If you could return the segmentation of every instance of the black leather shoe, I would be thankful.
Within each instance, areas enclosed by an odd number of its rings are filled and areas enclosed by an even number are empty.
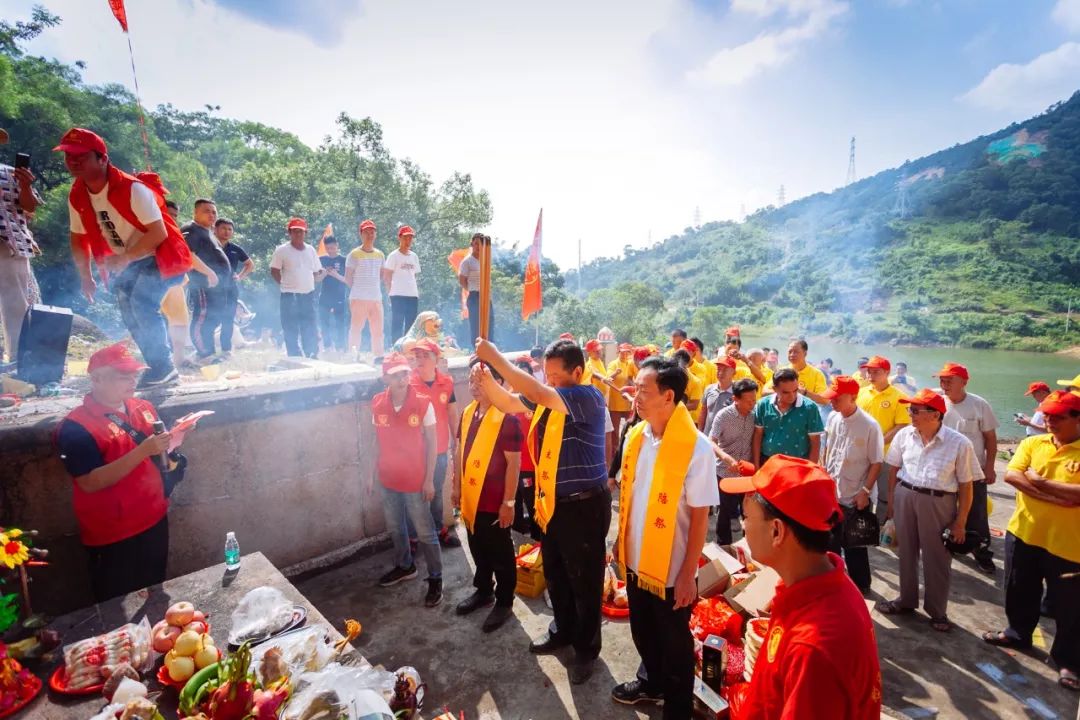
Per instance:
[[[495,606],[485,619],[482,626],[482,632],[489,633],[495,631],[509,620],[513,615],[513,611],[511,607]]]
[[[488,607],[494,604],[494,594],[482,594],[478,591],[475,592],[456,606],[456,614],[464,616],[484,607]]]
[[[530,643],[529,649],[531,653],[538,654],[548,654],[557,650],[570,644],[568,640],[546,633],[543,637]]]
[[[586,682],[592,675],[597,661],[594,659],[582,661],[578,660],[569,666],[568,672],[570,683],[574,685],[580,685]]]

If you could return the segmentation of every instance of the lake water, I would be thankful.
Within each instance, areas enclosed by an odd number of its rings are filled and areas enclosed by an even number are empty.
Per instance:
[[[856,369],[856,361],[859,356],[881,355],[889,359],[895,368],[896,362],[906,362],[910,375],[914,377],[918,386],[937,388],[937,382],[931,375],[939,370],[946,361],[964,364],[972,375],[966,389],[990,401],[1000,423],[999,436],[1005,438],[1022,438],[1025,428],[1016,424],[1012,414],[1018,411],[1030,416],[1034,408],[1033,400],[1023,395],[1030,382],[1040,380],[1048,383],[1052,389],[1059,389],[1055,382],[1059,379],[1073,378],[1080,370],[1080,361],[1061,355],[1039,353],[961,348],[934,348],[847,344],[825,339],[809,341],[808,362],[814,364],[827,357],[846,374],[853,374]],[[780,366],[786,364],[787,337],[743,336],[743,349],[764,346],[780,348]]]

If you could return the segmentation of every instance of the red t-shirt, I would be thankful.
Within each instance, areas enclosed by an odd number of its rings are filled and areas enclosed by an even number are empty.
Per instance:
[[[518,413],[513,415],[518,421],[522,438],[520,447],[521,457],[520,472],[535,472],[535,466],[528,445],[528,432],[532,419],[532,413]]]
[[[830,552],[828,556],[836,567],[831,572],[801,581],[788,588],[778,583],[770,624],[754,667],[751,685],[738,720],[800,720],[804,718],[828,718],[832,720],[879,720],[881,712],[881,677],[873,625],[864,599],[846,573],[841,558]]]
[[[504,497],[507,462],[504,452],[520,452],[522,445],[522,434],[517,416],[512,414],[504,416],[495,444],[492,457],[489,462],[477,508],[477,512],[497,513]],[[477,409],[470,424],[468,436],[463,445],[464,457],[468,457],[483,416]],[[458,434],[460,438],[462,423],[459,427]]]

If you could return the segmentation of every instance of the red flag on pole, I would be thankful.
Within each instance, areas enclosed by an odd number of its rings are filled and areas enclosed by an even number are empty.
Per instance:
[[[320,238],[317,249],[317,254],[320,258],[329,255],[325,245],[326,238],[333,235],[333,226],[331,222],[325,228]]]
[[[522,320],[527,319],[531,314],[539,312],[542,308],[541,267],[542,223],[542,208],[539,215],[532,245],[525,269],[525,275],[522,308]]]
[[[124,0],[108,0],[112,12],[125,33],[128,32],[128,25]]]

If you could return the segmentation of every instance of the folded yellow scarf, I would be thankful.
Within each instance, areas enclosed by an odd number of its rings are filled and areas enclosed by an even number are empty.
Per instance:
[[[534,461],[536,490],[534,504],[534,517],[541,530],[546,532],[548,524],[553,516],[556,504],[556,479],[559,458],[563,437],[566,415],[548,408],[536,407],[529,430],[529,449]],[[538,455],[534,449],[536,444],[533,438],[543,417],[548,417],[545,427],[544,439]]]
[[[638,587],[661,598],[665,597],[679,503],[682,496],[687,472],[697,440],[697,430],[686,406],[680,402],[665,428],[651,476],[642,481],[651,481],[649,496],[640,546],[640,558],[636,570]],[[647,423],[643,421],[632,428],[627,438],[622,469],[618,544],[619,552],[618,563],[626,571],[626,544],[637,465]]]
[[[480,496],[505,414],[493,406],[489,406],[482,418],[466,458],[464,454],[464,448],[478,403],[474,401],[466,407],[462,417],[461,437],[463,441],[458,444],[457,458],[461,481],[461,514],[470,533],[474,531],[474,523]]]

